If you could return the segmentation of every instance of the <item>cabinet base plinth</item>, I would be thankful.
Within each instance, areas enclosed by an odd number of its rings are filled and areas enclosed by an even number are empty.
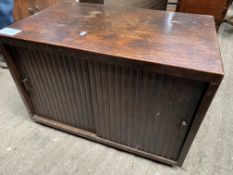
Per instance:
[[[41,116],[35,115],[32,117],[34,121],[44,125],[50,126],[50,127],[64,131],[71,134],[85,138],[90,140],[93,141],[101,143],[105,145],[113,147],[117,149],[132,153],[136,155],[142,156],[142,157],[150,159],[162,163],[173,166],[173,165],[177,165],[179,164],[175,161],[171,160],[155,155],[139,150],[133,148],[117,143],[104,139],[99,137],[94,133],[77,128],[49,119],[46,118]]]

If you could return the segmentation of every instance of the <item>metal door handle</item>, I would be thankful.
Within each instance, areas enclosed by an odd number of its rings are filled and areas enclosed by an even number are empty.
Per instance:
[[[183,120],[181,123],[181,126],[187,126],[188,125],[186,121]]]
[[[22,82],[23,82],[25,89],[25,90],[29,92],[31,88],[31,86],[28,79],[26,78],[24,78]]]

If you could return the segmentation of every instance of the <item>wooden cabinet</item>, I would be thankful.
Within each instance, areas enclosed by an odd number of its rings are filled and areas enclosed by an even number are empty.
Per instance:
[[[14,3],[14,17],[15,21],[17,21],[27,17],[34,14],[35,13],[45,9],[53,5],[54,5],[59,2],[61,2],[64,0],[15,0]]]
[[[14,3],[14,10],[13,14],[15,21],[17,21],[24,18],[29,16],[29,13],[28,8],[30,7],[29,4],[29,0],[15,0]]]
[[[187,13],[202,14],[206,15],[210,15],[214,16],[217,27],[218,26],[222,23],[224,19],[228,8],[232,1],[233,0],[201,0],[203,1],[195,0],[179,0],[178,4],[177,11]]]
[[[9,26],[21,31],[14,36],[0,35],[1,47],[5,55],[10,71],[32,117],[37,122],[111,146],[151,159],[160,161],[168,164],[181,166],[208,108],[224,75],[213,18],[208,16],[193,15],[136,8],[127,8],[70,2],[64,2],[39,14]]]
[[[80,0],[80,2],[95,3],[99,3],[107,5],[111,5],[127,7],[133,7],[148,8],[162,10],[166,10],[167,4],[167,0],[126,0],[128,1],[124,0]]]

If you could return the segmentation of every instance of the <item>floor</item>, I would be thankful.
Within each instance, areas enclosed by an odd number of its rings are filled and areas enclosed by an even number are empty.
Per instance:
[[[73,174],[84,175],[92,174],[95,175],[129,175],[225,175],[230,175],[233,171],[233,71],[230,70],[233,68],[233,27],[228,24],[222,24],[219,33],[219,41],[226,74],[223,82],[196,137],[182,168],[176,167],[170,167],[111,148],[43,126],[33,122],[29,117],[23,104],[8,70],[0,69],[0,175],[60,175]]]

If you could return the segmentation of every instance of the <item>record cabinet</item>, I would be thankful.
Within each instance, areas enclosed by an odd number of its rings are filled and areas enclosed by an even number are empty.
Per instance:
[[[97,142],[147,158],[168,164],[181,166],[201,123],[220,84],[224,74],[213,18],[208,16],[186,14],[134,8],[126,8],[93,4],[69,2],[66,1],[12,25],[0,31],[1,48],[6,58],[10,71],[31,116],[35,121]]]

